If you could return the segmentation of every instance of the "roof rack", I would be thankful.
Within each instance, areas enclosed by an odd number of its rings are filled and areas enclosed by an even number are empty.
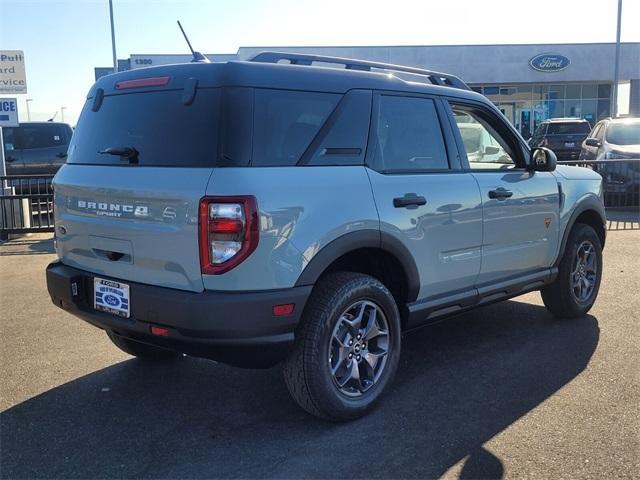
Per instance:
[[[269,51],[263,51],[249,60],[254,62],[277,63],[282,60],[288,60],[291,64],[312,66],[313,62],[319,62],[344,65],[347,70],[371,71],[374,69],[388,71],[400,72],[412,74],[426,76],[431,83],[435,85],[452,87],[462,89],[471,90],[460,78],[453,75],[417,68],[384,63],[327,56]]]

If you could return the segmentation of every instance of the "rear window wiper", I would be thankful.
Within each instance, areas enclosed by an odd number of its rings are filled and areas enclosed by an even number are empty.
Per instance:
[[[129,161],[129,163],[133,163],[137,164],[139,159],[138,160],[139,152],[135,148],[126,146],[124,147],[109,147],[103,150],[98,151],[99,154],[106,154],[110,155],[119,156]]]

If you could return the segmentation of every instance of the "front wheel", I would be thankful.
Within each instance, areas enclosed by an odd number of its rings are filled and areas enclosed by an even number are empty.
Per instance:
[[[600,239],[595,231],[591,226],[584,224],[576,224],[570,233],[565,250],[559,266],[559,271],[556,280],[541,291],[543,301],[547,309],[559,318],[574,318],[586,314],[594,304],[599,290],[602,272],[602,247]]]
[[[400,316],[393,296],[381,282],[370,276],[356,273],[341,272],[329,274],[319,280],[310,298],[296,335],[296,342],[292,352],[285,362],[283,371],[286,384],[294,400],[309,413],[322,418],[334,420],[349,420],[363,415],[371,409],[392,381],[397,369],[400,352]]]

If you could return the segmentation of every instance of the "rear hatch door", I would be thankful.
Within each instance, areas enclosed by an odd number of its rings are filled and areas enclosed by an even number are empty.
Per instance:
[[[64,264],[116,279],[193,291],[203,291],[198,248],[198,208],[200,199],[204,196],[217,154],[218,110],[220,94],[217,88],[194,88],[192,79],[163,75],[149,84],[140,81],[132,87],[117,89],[118,76],[110,76],[92,89],[85,105],[69,148],[67,163],[60,170],[54,180],[57,253]]]

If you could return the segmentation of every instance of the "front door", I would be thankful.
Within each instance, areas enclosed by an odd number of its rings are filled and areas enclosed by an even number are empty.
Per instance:
[[[514,131],[492,110],[476,104],[452,102],[451,106],[458,129],[459,141],[464,147],[466,156],[463,160],[477,182],[482,198],[483,216],[482,266],[477,283],[478,287],[540,271],[551,266],[555,255],[559,232],[559,194],[556,179],[551,172],[534,172],[526,169],[523,148]],[[496,144],[499,149],[496,154]]]
[[[482,213],[479,189],[472,174],[461,170],[451,129],[441,101],[435,97],[375,94],[369,147],[367,151],[367,164],[383,235],[391,235],[407,247],[416,263],[420,279],[418,299],[423,300],[454,292],[471,290],[480,271],[482,231]]]

